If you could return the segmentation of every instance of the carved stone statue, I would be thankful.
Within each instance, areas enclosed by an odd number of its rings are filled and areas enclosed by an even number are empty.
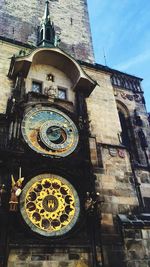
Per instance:
[[[57,91],[57,87],[54,83],[48,87],[45,87],[44,91],[44,95],[45,94],[49,97],[55,98],[56,96],[57,98],[58,89]]]

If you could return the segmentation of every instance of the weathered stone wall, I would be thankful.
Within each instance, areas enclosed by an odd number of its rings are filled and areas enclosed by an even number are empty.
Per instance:
[[[121,131],[116,104],[111,83],[110,82],[110,77],[108,74],[101,72],[85,68],[85,70],[93,79],[97,81],[98,84],[90,96],[87,100],[87,105],[90,124],[90,128],[92,135],[96,136],[96,138],[97,142],[102,143],[117,145],[119,144],[119,140],[118,135]]]
[[[94,60],[90,29],[88,13],[87,4],[87,0],[77,0],[75,1],[71,0],[59,1],[50,1],[49,7],[52,20],[54,23],[56,31],[60,35],[61,41],[60,47],[73,56],[78,59],[89,62],[93,62]],[[2,0],[0,3],[0,10],[1,14],[0,19],[0,35],[11,39],[35,45],[37,44],[38,27],[40,24],[40,19],[44,16],[45,0],[34,0],[20,1],[18,0],[14,1],[8,0],[6,1]]]
[[[150,129],[148,124],[145,106],[142,101],[139,102],[134,100],[134,94],[122,88],[113,88],[111,84],[110,75],[104,72],[91,70],[85,67],[85,71],[97,81],[100,86],[97,86],[87,101],[87,104],[92,137],[94,138],[90,138],[91,157],[96,177],[96,189],[100,194],[101,203],[100,207],[101,211],[101,237],[103,250],[103,254],[105,266],[112,267],[116,266],[137,267],[149,266],[150,258],[149,253],[148,234],[149,230],[138,230],[134,229],[125,231],[121,233],[122,230],[119,226],[117,218],[117,214],[137,214],[140,212],[138,199],[135,186],[134,175],[131,165],[129,152],[125,148],[121,147],[121,140],[120,135],[121,131],[121,127],[118,115],[117,107],[122,108],[127,118],[130,117],[131,122],[131,126],[135,135],[136,144],[141,162],[141,166],[143,165],[147,166],[147,162],[138,137],[137,132],[141,127],[135,125],[135,116],[134,110],[136,109],[140,114],[143,124],[142,128],[149,144],[149,133]],[[150,179],[149,172],[139,167],[134,169],[140,186],[142,197],[149,197],[150,193]],[[97,145],[100,149],[95,150],[94,154],[94,149]],[[149,155],[149,148],[146,148],[147,155]],[[124,97],[127,93],[130,97]],[[101,163],[97,162],[100,157]],[[132,235],[128,235],[132,232]]]
[[[60,249],[48,249],[36,248],[32,249],[28,248],[23,248],[25,249],[12,249],[9,256],[8,263],[8,267],[21,267],[19,266],[26,267],[44,267],[48,266],[55,267],[63,267],[86,266],[90,266],[91,264],[90,255],[86,249],[68,248],[62,250]]]
[[[125,243],[125,256],[126,254],[125,260],[127,265],[125,266],[130,267],[149,267],[150,261],[150,249],[149,245],[150,231],[149,229],[142,229],[144,230],[136,229],[138,230],[132,229],[124,229],[123,232]]]
[[[150,172],[146,170],[143,170],[139,169],[135,171],[137,172],[136,173],[138,180],[140,184],[142,194],[143,198],[150,198]]]
[[[12,86],[13,86],[12,81],[9,80],[7,76],[8,74],[9,69],[11,60],[11,57],[18,52],[21,48],[21,47],[7,43],[1,41],[0,44],[0,81],[0,113],[5,113],[6,111],[6,109],[7,101],[11,94]]]
[[[104,146],[102,149],[103,170],[97,171],[95,172],[97,178],[96,183],[97,189],[100,193],[102,203],[100,207],[101,211],[101,236],[103,248],[105,266],[113,267],[120,263],[123,267],[124,257],[124,251],[122,239],[118,226],[117,219],[117,214],[128,214],[136,212],[138,206],[138,202],[135,188],[134,183],[132,183],[133,174],[131,168],[128,154],[126,151],[116,147]]]

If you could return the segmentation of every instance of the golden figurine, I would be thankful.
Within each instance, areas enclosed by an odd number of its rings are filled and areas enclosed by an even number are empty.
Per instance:
[[[10,211],[15,211],[13,212],[17,211],[18,203],[18,197],[20,196],[22,189],[21,191],[23,180],[24,182],[24,177],[21,177],[21,167],[19,170],[19,178],[16,182],[13,175],[11,175],[12,184],[11,191],[11,195],[9,203],[10,205]]]

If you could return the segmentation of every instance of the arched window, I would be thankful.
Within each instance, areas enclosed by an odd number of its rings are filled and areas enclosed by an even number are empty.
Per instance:
[[[121,126],[122,131],[121,134],[122,144],[126,146],[128,148],[130,148],[130,139],[128,131],[128,128],[127,121],[123,112],[119,110],[118,112]]]
[[[134,131],[134,127],[133,127],[129,112],[127,108],[124,104],[119,101],[117,101],[117,106],[120,123],[121,129],[121,141],[122,145],[124,145],[128,150],[131,154],[135,161],[139,162],[139,158],[138,153],[136,142],[136,137]]]

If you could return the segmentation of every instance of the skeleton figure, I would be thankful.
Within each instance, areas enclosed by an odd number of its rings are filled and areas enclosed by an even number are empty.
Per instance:
[[[11,175],[12,184],[11,191],[11,195],[9,203],[10,205],[10,211],[17,211],[18,203],[18,198],[20,195],[22,190],[21,189],[24,178],[25,177],[20,177],[16,182],[13,175]]]
[[[90,192],[87,192],[86,195],[85,210],[89,212],[93,212],[95,207],[96,201],[94,201],[92,196]]]
[[[100,208],[100,204],[101,204],[99,192],[93,193],[95,192],[86,192],[85,208],[85,209],[89,215],[91,215],[95,212],[93,211],[97,209],[97,212]]]

